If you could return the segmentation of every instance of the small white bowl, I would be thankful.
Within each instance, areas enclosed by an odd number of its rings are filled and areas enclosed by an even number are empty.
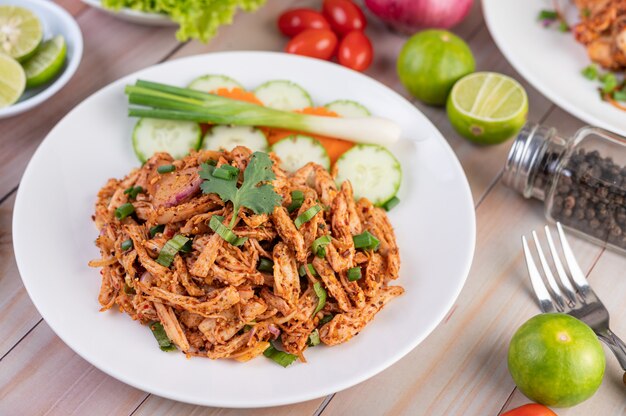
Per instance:
[[[139,24],[151,26],[177,26],[178,24],[170,19],[167,15],[156,13],[148,13],[128,8],[123,8],[118,11],[111,10],[103,7],[101,1],[102,0],[82,0],[82,2],[101,10],[113,16],[129,22]]]
[[[73,17],[61,7],[50,1],[40,0],[0,0],[0,5],[11,5],[23,7],[35,13],[42,23],[44,34],[44,40],[60,34],[65,38],[67,46],[66,62],[61,74],[51,83],[32,89],[27,89],[17,103],[0,109],[0,119],[19,114],[32,108],[42,103],[59,91],[71,78],[78,68],[83,52],[83,41],[80,29]]]

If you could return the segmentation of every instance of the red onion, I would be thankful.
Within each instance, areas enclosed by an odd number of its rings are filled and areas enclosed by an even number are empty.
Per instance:
[[[200,192],[200,186],[203,180],[198,176],[200,175],[195,175],[184,187],[167,199],[163,205],[165,207],[171,207],[179,204],[190,198],[196,194]]]
[[[365,4],[374,14],[387,23],[394,29],[407,34],[412,34],[421,29],[432,28],[438,28],[447,29],[459,23],[466,17],[472,6],[473,0],[365,0]]]
[[[278,338],[281,332],[279,328],[272,324],[271,323],[268,327],[269,332],[274,336],[274,339]]]

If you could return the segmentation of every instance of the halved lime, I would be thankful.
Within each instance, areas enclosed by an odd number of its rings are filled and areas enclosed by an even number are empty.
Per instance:
[[[528,97],[523,87],[516,81],[508,76],[491,72],[481,72],[468,75],[458,81],[453,87],[447,102],[448,118],[453,126],[462,136],[480,144],[494,144],[503,142],[517,133],[525,123],[528,111]]]
[[[43,42],[34,55],[24,63],[24,69],[27,79],[27,87],[32,88],[46,83],[56,76],[62,68],[65,61],[67,47],[65,40],[60,34],[53,38]]]
[[[26,82],[26,77],[22,66],[14,59],[7,55],[0,53],[0,108],[6,107],[16,102],[22,94],[25,88]]]
[[[43,31],[41,23],[34,13],[25,8],[14,6],[0,6],[0,52],[8,55],[16,59],[21,62],[32,56],[42,40],[43,36]]]

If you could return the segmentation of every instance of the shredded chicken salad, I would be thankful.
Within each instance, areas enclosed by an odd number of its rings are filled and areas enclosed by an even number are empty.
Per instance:
[[[332,175],[320,165],[310,163],[290,174],[280,168],[280,160],[272,153],[252,152],[243,146],[228,152],[201,150],[176,161],[168,153],[158,153],[123,179],[110,179],[98,193],[94,221],[100,233],[96,240],[102,258],[91,262],[89,266],[101,268],[102,281],[98,299],[104,311],[115,306],[151,329],[162,350],[177,349],[189,355],[247,361],[262,354],[285,367],[297,359],[305,361],[304,350],[321,343],[331,346],[346,342],[359,333],[389,301],[405,292],[402,287],[389,284],[398,277],[400,263],[399,252],[393,229],[384,210],[363,199],[355,201],[349,180],[337,186]]]

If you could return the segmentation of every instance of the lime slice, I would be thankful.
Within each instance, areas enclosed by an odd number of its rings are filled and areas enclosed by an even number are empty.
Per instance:
[[[24,70],[26,74],[28,88],[36,87],[46,83],[56,76],[61,70],[65,61],[66,53],[66,44],[65,40],[62,36],[58,35],[53,38],[42,43],[33,56],[24,63]]]
[[[24,71],[20,64],[14,59],[4,54],[0,53],[0,108],[6,107],[16,102],[22,94],[25,88],[26,78]]]
[[[505,75],[489,72],[480,72],[465,76],[455,84],[447,101],[448,118],[455,129],[463,136],[479,144],[494,144],[503,142],[517,133],[525,123],[528,111],[528,99],[524,88],[515,80]]]
[[[41,23],[34,13],[24,8],[15,6],[0,6],[0,53],[4,53],[20,61],[26,60],[34,53],[41,41],[43,36],[43,31]]]

